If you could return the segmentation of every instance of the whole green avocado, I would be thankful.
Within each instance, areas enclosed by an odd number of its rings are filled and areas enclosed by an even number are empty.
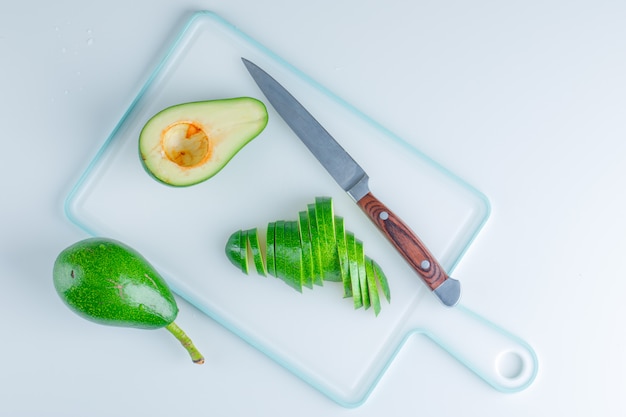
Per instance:
[[[188,351],[194,362],[203,363],[204,359],[187,336],[174,322],[178,312],[176,301],[165,281],[150,263],[140,254],[130,247],[118,241],[106,238],[96,237],[80,241],[66,248],[58,256],[53,267],[53,280],[56,291],[68,307],[82,317],[101,324],[146,329],[155,329],[164,327],[174,335]]]

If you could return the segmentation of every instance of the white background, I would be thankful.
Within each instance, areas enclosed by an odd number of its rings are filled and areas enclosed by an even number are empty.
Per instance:
[[[0,181],[0,312],[3,336],[0,351],[0,416],[212,415],[339,416],[409,415],[532,416],[623,416],[626,364],[624,257],[626,250],[626,163],[626,4],[616,1],[354,1],[320,0],[309,2],[228,0],[200,1],[15,2],[0,6]],[[464,283],[464,304],[528,341],[537,352],[541,366],[535,383],[519,394],[498,393],[425,338],[411,337],[365,404],[356,409],[344,409],[181,300],[178,321],[202,348],[208,363],[193,367],[165,331],[145,332],[94,325],[71,314],[59,300],[52,285],[51,268],[58,251],[85,236],[63,216],[62,205],[67,192],[128,107],[166,43],[194,10],[210,9],[235,24],[321,83],[477,187],[491,201],[492,213],[484,229],[454,272]]]

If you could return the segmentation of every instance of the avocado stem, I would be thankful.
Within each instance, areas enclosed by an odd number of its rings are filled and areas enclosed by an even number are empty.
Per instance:
[[[190,338],[186,334],[175,322],[171,322],[170,324],[164,327],[173,335],[174,335],[188,352],[191,357],[192,361],[197,364],[204,364],[204,357],[197,349]]]

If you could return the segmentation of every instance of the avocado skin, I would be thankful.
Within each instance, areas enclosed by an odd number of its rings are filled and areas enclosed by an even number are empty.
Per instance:
[[[164,280],[142,255],[123,243],[108,238],[90,238],[78,242],[63,250],[56,259],[53,270],[53,280],[56,291],[69,308],[84,318],[101,324],[117,326],[151,329],[161,328],[173,322],[179,312],[173,295]]]

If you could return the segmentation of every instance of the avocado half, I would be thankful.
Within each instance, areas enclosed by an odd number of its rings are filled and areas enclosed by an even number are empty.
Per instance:
[[[167,108],[154,115],[144,126],[139,137],[139,149],[142,162],[146,170],[156,179],[166,184],[174,186],[188,186],[207,180],[220,171],[241,148],[261,133],[267,124],[268,118],[267,109],[261,101],[248,97],[239,97],[226,99],[192,102],[175,105]]]

